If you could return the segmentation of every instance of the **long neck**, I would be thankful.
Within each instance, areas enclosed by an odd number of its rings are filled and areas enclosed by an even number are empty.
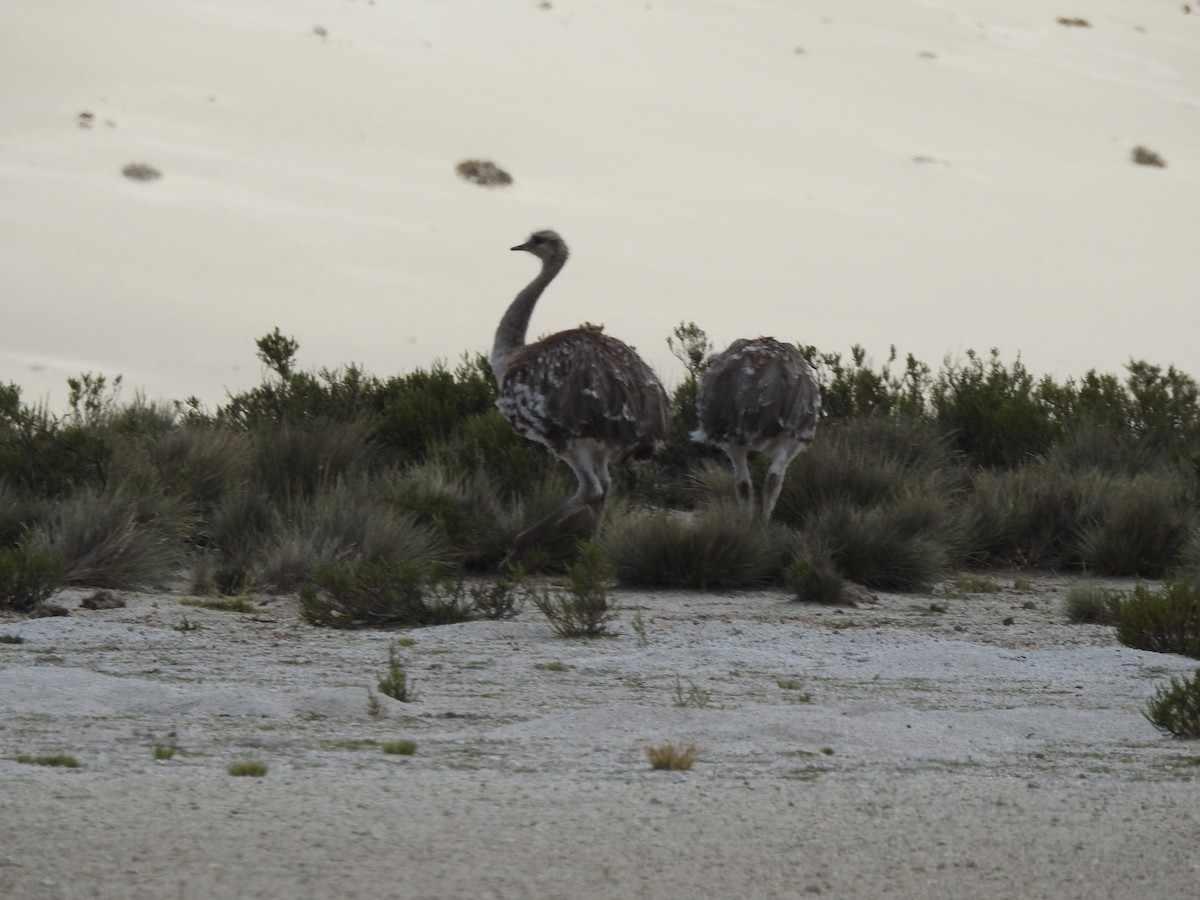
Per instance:
[[[525,344],[527,328],[534,308],[542,293],[563,267],[566,260],[565,255],[551,257],[543,261],[541,272],[515,298],[502,318],[496,332],[490,361],[492,369],[498,383],[502,381],[511,355]]]

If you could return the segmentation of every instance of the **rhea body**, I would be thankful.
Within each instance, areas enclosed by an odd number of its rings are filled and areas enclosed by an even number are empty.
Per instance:
[[[722,448],[732,464],[738,507],[744,518],[755,518],[755,499],[749,464],[750,453],[764,453],[769,459],[759,511],[763,524],[770,520],[791,462],[813,440],[822,402],[812,367],[795,347],[768,337],[738,340],[723,352],[711,358],[696,395],[699,425],[691,439]]]
[[[510,556],[533,544],[548,531],[585,508],[591,510],[597,528],[602,519],[613,466],[631,456],[647,456],[664,446],[667,435],[670,402],[656,374],[629,346],[598,331],[581,328],[560,332],[531,344],[525,343],[528,324],[537,301],[565,264],[570,251],[557,232],[537,231],[524,243],[510,249],[533,253],[541,262],[541,272],[512,300],[497,329],[490,361],[499,389],[496,406],[522,436],[542,444],[571,467],[579,483],[576,491],[562,507],[518,535]]]

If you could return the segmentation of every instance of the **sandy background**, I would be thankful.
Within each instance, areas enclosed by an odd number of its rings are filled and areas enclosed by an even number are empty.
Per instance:
[[[931,596],[881,594],[854,609],[802,606],[773,591],[720,595],[619,592],[620,614],[612,638],[572,642],[556,636],[532,607],[514,619],[417,630],[398,651],[418,697],[411,704],[380,697],[381,715],[368,710],[368,692],[384,674],[393,633],[320,631],[301,622],[292,599],[264,599],[250,615],[184,607],[179,595],[124,594],[128,607],[49,619],[0,621],[0,634],[25,637],[0,649],[0,896],[19,898],[456,898],[699,897],[1191,898],[1200,875],[1200,745],[1160,735],[1141,715],[1147,700],[1169,675],[1193,673],[1196,661],[1122,647],[1107,627],[1063,625],[1063,579],[1039,578],[1026,588],[999,577],[1000,592],[968,594],[947,583]],[[690,773],[654,772],[643,748],[676,741],[695,744],[700,756]],[[77,771],[17,763],[16,754],[73,753],[83,766]],[[262,779],[230,777],[227,764],[248,759],[268,763]],[[413,756],[387,755],[381,745],[400,739],[418,743]],[[170,761],[153,760],[158,743],[179,748]],[[639,613],[646,626],[644,644],[630,622]]]
[[[858,341],[880,362],[891,344],[930,363],[995,346],[1040,374],[1120,373],[1129,357],[1199,371],[1195,211],[1200,207],[1200,16],[1178,1],[1098,0],[1055,7],[1038,0],[769,0],[733,3],[702,0],[519,0],[6,0],[0,7],[0,277],[5,299],[0,378],[62,409],[66,377],[85,371],[125,375],[126,396],[217,401],[261,379],[253,341],[277,326],[300,341],[303,368],[359,363],[384,377],[488,348],[502,308],[535,271],[529,259],[506,251],[538,227],[556,227],[573,247],[572,262],[534,317],[534,335],[595,320],[638,347],[671,384],[682,374],[664,341],[678,322],[697,321],[718,344],[763,333],[843,352]],[[455,177],[454,165],[467,158],[493,159],[516,178],[511,189],[487,191]],[[137,183],[119,174],[129,162],[153,164],[164,177]],[[1132,165],[1136,144],[1162,154],[1166,170]],[[1086,18],[1092,28],[1059,26],[1058,16]]]

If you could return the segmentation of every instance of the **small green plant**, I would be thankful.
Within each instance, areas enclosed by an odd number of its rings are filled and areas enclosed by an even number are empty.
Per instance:
[[[698,755],[698,750],[694,745],[679,742],[645,747],[645,754],[652,768],[656,770],[667,770],[686,771],[691,769]]]
[[[643,649],[648,646],[648,640],[646,624],[639,609],[633,616],[629,622],[636,635],[638,647]]]
[[[1143,585],[1137,585],[1130,594],[1122,595],[1115,602],[1117,640],[1129,646],[1154,652],[1175,653],[1200,659],[1200,584],[1184,581],[1168,581],[1161,590],[1155,590]]]
[[[368,688],[367,693],[368,697],[367,702],[367,712],[370,717],[380,717],[383,713],[383,707],[377,695],[373,689]]]
[[[541,665],[540,668],[550,672],[557,672],[566,671],[569,667],[560,661],[552,661]]]
[[[521,583],[521,574],[519,570],[515,570],[506,576],[484,584],[473,584],[467,589],[470,607],[485,619],[494,620],[509,619],[519,614],[523,607],[525,599],[528,593]]]
[[[25,643],[25,639],[23,636],[16,634],[9,634],[0,634],[0,644],[16,645]]]
[[[835,752],[833,748],[828,746],[824,746],[820,748],[819,752],[824,755],[829,756],[835,755]]]
[[[156,744],[153,750],[154,760],[163,761],[171,760],[177,752],[177,748],[171,745]]]
[[[1114,625],[1117,620],[1118,595],[1093,583],[1081,583],[1070,586],[1065,593],[1065,608],[1068,621],[1074,624]]]
[[[377,683],[380,692],[400,702],[413,702],[416,698],[406,672],[397,655],[394,643],[389,648],[389,653],[387,674]]]
[[[227,773],[232,776],[239,777],[264,777],[268,772],[268,765],[260,761],[242,761],[229,764],[227,767]]]
[[[1200,739],[1200,669],[1190,678],[1171,678],[1168,685],[1160,687],[1149,702],[1144,715],[1156,728],[1180,738]]]
[[[598,543],[588,542],[580,545],[579,557],[567,570],[567,591],[543,588],[531,595],[532,602],[549,620],[553,629],[564,637],[595,637],[611,635],[607,627],[614,617],[616,606],[608,597],[608,588],[613,576],[613,571]]]
[[[798,679],[784,678],[779,678],[776,683],[783,690],[789,692],[785,698],[791,702],[800,703],[810,703],[812,700],[812,692],[804,691],[802,683]]]
[[[400,740],[398,741],[383,743],[382,750],[385,754],[413,756],[417,749],[417,745],[415,741],[409,740]]]
[[[63,753],[33,755],[27,754],[19,754],[15,757],[17,762],[25,764],[31,764],[51,767],[80,768],[81,764],[74,756]]]
[[[711,698],[709,692],[702,688],[689,678],[686,691],[680,678],[676,675],[674,693],[674,707],[691,707],[701,709],[708,707]]]
[[[1001,586],[993,580],[978,575],[967,573],[960,573],[954,577],[954,587],[957,591],[966,594],[995,593],[1001,591]]]

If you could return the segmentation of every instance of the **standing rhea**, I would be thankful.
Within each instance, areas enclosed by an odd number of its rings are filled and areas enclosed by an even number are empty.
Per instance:
[[[522,436],[543,444],[571,467],[578,480],[578,490],[557,510],[517,536],[512,553],[518,553],[552,528],[587,506],[599,527],[610,482],[610,467],[629,456],[647,456],[666,443],[669,402],[661,383],[646,363],[627,345],[598,331],[582,328],[561,332],[529,345],[524,342],[534,305],[568,259],[568,248],[556,232],[547,230],[534,233],[526,242],[510,249],[527,251],[542,260],[541,272],[515,297],[497,328],[490,363],[500,391],[496,406]]]
[[[739,340],[710,360],[698,390],[697,407],[699,427],[692,435],[692,440],[717,446],[727,454],[733,466],[738,507],[745,518],[754,518],[754,491],[747,458],[752,451],[766,454],[771,459],[762,489],[761,520],[768,523],[782,488],[784,476],[792,460],[812,442],[820,410],[820,395],[811,366],[795,347],[768,337]]]

